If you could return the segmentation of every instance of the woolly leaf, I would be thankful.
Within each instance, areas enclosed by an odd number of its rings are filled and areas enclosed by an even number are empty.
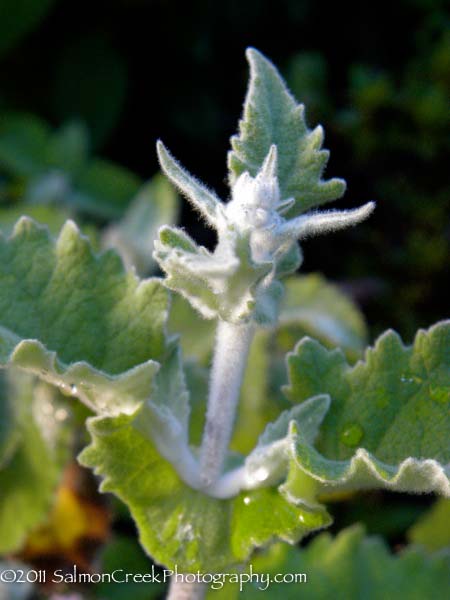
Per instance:
[[[278,305],[282,292],[281,284],[275,280],[271,285],[264,285],[264,279],[270,272],[273,266],[268,262],[257,263],[252,260],[249,236],[239,236],[232,229],[228,229],[225,234],[228,247],[226,251],[219,243],[213,253],[199,246],[180,229],[168,227],[162,227],[159,232],[159,239],[155,243],[154,256],[168,277],[163,281],[168,288],[177,292],[187,299],[203,318],[210,319],[218,318],[238,324],[254,319],[259,323],[268,324],[275,319]]]
[[[88,423],[93,443],[80,455],[80,461],[103,477],[102,490],[112,492],[128,504],[139,529],[141,544],[156,561],[172,568],[176,565],[180,572],[215,572],[247,561],[255,547],[263,546],[277,538],[294,543],[308,533],[329,523],[329,518],[323,510],[313,511],[301,508],[285,500],[276,488],[266,488],[240,494],[229,500],[218,500],[193,489],[182,482],[169,462],[163,459],[147,436],[141,434],[131,415],[130,416],[94,418]]]
[[[367,341],[367,328],[362,314],[357,307],[338,287],[327,281],[320,274],[309,274],[287,278],[284,282],[285,292],[280,302],[280,315],[277,323],[267,332],[260,331],[257,335],[263,335],[267,340],[272,358],[276,358],[276,370],[280,370],[279,363],[284,360],[285,354],[305,335],[315,338],[328,347],[341,347],[350,359],[358,359]],[[169,322],[171,331],[181,334],[180,341],[186,356],[196,356],[200,361],[205,361],[213,347],[214,333],[214,324],[200,318],[180,296],[174,295]]]
[[[125,272],[116,254],[109,252],[98,257],[93,254],[88,242],[69,221],[55,243],[46,230],[29,219],[21,219],[9,241],[0,237],[0,365],[12,364],[33,373],[81,399],[95,410],[112,414],[123,411],[133,411],[139,403],[149,396],[154,375],[158,368],[158,362],[167,354],[164,327],[167,310],[167,294],[158,280],[139,281],[133,274]]]
[[[158,157],[163,171],[179,190],[191,202],[193,206],[206,220],[211,226],[217,226],[218,222],[222,216],[223,209],[219,198],[205,186],[197,180],[180,165],[167,150],[161,141],[158,141],[157,146]]]
[[[288,358],[290,384],[285,390],[289,400],[298,403],[320,393],[330,395],[332,401],[315,448],[299,432],[292,450],[295,465],[285,487],[286,493],[301,494],[301,486],[296,480],[296,468],[316,481],[317,490],[380,488],[411,492],[435,492],[450,496],[450,487],[448,478],[450,419],[448,404],[450,397],[450,321],[437,324],[427,331],[419,330],[412,347],[406,347],[395,332],[389,331],[380,337],[374,347],[368,350],[364,361],[350,367],[339,350],[330,351],[306,337]]]
[[[232,137],[231,142],[232,148],[228,157],[231,186],[239,175],[247,170],[254,178],[262,166],[271,146],[276,145],[278,152],[278,179],[280,184],[281,198],[286,199],[292,197],[296,200],[295,205],[289,212],[289,216],[295,216],[311,208],[341,197],[345,190],[345,182],[340,179],[322,180],[322,175],[328,158],[328,151],[321,149],[323,138],[323,129],[319,126],[312,131],[307,128],[304,116],[304,107],[296,102],[273,64],[255,49],[249,48],[246,53],[250,66],[250,82],[244,106],[244,113],[239,125],[239,135]]]

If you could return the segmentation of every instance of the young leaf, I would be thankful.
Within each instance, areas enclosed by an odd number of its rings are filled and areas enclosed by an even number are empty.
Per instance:
[[[430,597],[430,589],[434,597],[445,597],[447,593],[450,556],[448,552],[429,556],[420,549],[408,547],[396,556],[392,554],[381,538],[373,536],[365,537],[363,526],[357,525],[341,531],[334,539],[327,533],[321,533],[305,548],[301,549],[278,545],[259,555],[252,562],[252,572],[261,576],[258,583],[254,575],[252,582],[245,584],[241,593],[237,584],[227,584],[219,591],[209,590],[207,600],[250,600],[259,599],[276,600],[281,597],[286,600],[296,600],[304,595],[309,600],[328,600],[333,597],[348,600],[373,600],[403,598],[410,600]],[[282,578],[285,573],[285,582],[276,583],[275,577]],[[293,583],[295,574],[305,576]],[[272,581],[266,588],[268,577]],[[266,580],[260,579],[263,574]]]
[[[339,197],[345,191],[345,182],[335,179],[326,182],[320,179],[329,153],[320,149],[323,137],[322,127],[309,131],[303,118],[303,107],[296,104],[274,66],[253,48],[246,51],[251,65],[251,79],[240,127],[240,136],[231,138],[233,150],[229,155],[231,200],[224,206],[218,198],[180,166],[159,141],[158,152],[162,168],[166,174],[217,231],[218,242],[215,251],[206,256],[174,254],[162,238],[156,242],[154,256],[167,276],[166,285],[183,295],[204,318],[217,318],[234,324],[253,323],[267,326],[276,323],[283,288],[278,279],[297,270],[303,258],[296,242],[310,236],[333,231],[359,223],[370,215],[376,205],[372,201],[357,209],[342,211],[305,212],[310,208]],[[218,298],[209,298],[207,303],[194,292],[200,287],[207,289]]]
[[[304,106],[296,102],[273,64],[255,49],[251,48],[246,51],[250,67],[250,81],[238,135],[231,138],[232,149],[229,153],[228,162],[230,173],[230,184],[234,184],[239,176],[246,171],[253,177],[259,172],[272,145],[276,145],[278,152],[278,177],[282,199],[295,198],[295,206],[288,211],[291,217],[302,213],[311,208],[336,199],[342,196],[345,190],[345,182],[340,179],[322,180],[322,175],[328,158],[328,151],[321,149],[323,138],[323,129],[319,126],[312,131],[307,128],[304,116]]]
[[[223,217],[223,210],[221,201],[215,194],[186,171],[172,156],[161,141],[158,141],[157,146],[158,157],[163,171],[181,193],[183,193],[193,206],[206,220],[209,224],[216,227]]]
[[[270,329],[270,333],[259,331],[257,335],[265,335],[271,358],[277,357],[276,362],[283,361],[284,370],[284,356],[303,336],[307,335],[318,340],[328,347],[340,347],[352,361],[359,357],[367,342],[367,328],[362,314],[354,303],[335,285],[327,281],[319,274],[307,274],[288,278],[284,281],[285,291],[280,304],[280,315],[277,323]],[[180,334],[180,342],[186,356],[194,356],[202,362],[206,362],[213,347],[215,329],[214,324],[200,318],[197,314],[181,296],[174,295],[169,320],[170,331]],[[279,366],[273,366],[279,371]]]
[[[153,378],[158,368],[158,362],[166,356],[165,323],[167,312],[167,293],[157,279],[140,282],[133,273],[126,273],[118,257],[111,251],[97,257],[92,252],[87,239],[81,236],[73,223],[67,222],[56,242],[51,239],[47,230],[28,219],[21,219],[9,241],[0,237],[0,365],[13,364],[31,372],[81,399],[95,410],[112,414],[123,411],[132,411],[149,396]]]
[[[419,331],[412,347],[405,347],[396,332],[389,331],[380,337],[374,348],[367,351],[365,361],[350,367],[339,350],[329,351],[310,339],[303,339],[288,359],[290,384],[285,391],[290,400],[297,403],[320,393],[329,394],[332,400],[330,410],[325,419],[315,449],[299,434],[293,451],[294,469],[284,489],[289,493],[301,493],[295,482],[295,467],[314,479],[320,490],[380,488],[411,492],[436,492],[449,496],[450,492],[448,464],[450,459],[448,441],[450,430],[450,418],[448,407],[450,396],[450,373],[448,355],[450,344],[450,321],[444,321],[425,331]]]
[[[176,564],[180,572],[215,572],[245,562],[256,547],[262,546],[277,538],[294,543],[310,531],[329,525],[329,518],[323,510],[313,511],[300,508],[286,501],[276,488],[266,488],[240,494],[229,500],[215,499],[191,488],[182,482],[169,462],[163,459],[147,436],[142,434],[130,415],[115,417],[92,418],[88,424],[93,443],[79,456],[81,462],[103,477],[102,491],[113,492],[128,505],[139,529],[141,544],[156,561],[172,569]]]
[[[160,239],[155,242],[154,257],[167,275],[164,281],[166,286],[182,295],[206,319],[220,318],[238,325],[253,319],[262,324],[273,321],[282,290],[281,286],[277,281],[267,282],[273,266],[268,262],[255,262],[252,258],[249,236],[239,236],[230,228],[225,232],[226,244],[220,242],[213,253],[197,245],[182,230],[163,226],[159,232]]]

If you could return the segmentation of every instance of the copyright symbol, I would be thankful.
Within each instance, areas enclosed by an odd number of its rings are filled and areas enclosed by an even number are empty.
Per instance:
[[[14,583],[16,579],[16,574],[15,570],[11,569],[7,569],[0,572],[0,582],[5,583]]]

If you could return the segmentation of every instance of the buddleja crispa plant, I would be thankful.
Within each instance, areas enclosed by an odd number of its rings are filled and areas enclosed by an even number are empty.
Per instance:
[[[341,179],[322,180],[328,153],[322,149],[323,129],[308,130],[301,105],[296,104],[273,65],[253,49],[248,50],[251,78],[238,137],[234,137],[228,163],[231,200],[226,204],[178,164],[160,142],[158,152],[162,169],[218,234],[218,243],[213,253],[197,245],[181,228],[161,227],[154,255],[167,277],[141,280],[131,271],[126,271],[113,250],[98,256],[70,221],[55,242],[43,227],[26,218],[19,221],[10,239],[0,239],[0,360],[2,365],[27,371],[83,401],[96,415],[87,422],[92,441],[79,460],[102,477],[102,490],[113,492],[127,504],[138,526],[141,544],[156,561],[184,572],[215,572],[238,567],[248,561],[254,549],[277,539],[294,543],[309,533],[332,522],[324,503],[331,492],[376,488],[450,495],[448,474],[450,425],[448,412],[450,327],[446,321],[418,333],[412,347],[406,347],[394,332],[387,331],[355,366],[350,365],[341,350],[329,350],[310,338],[303,338],[286,358],[290,382],[283,391],[293,406],[268,422],[255,447],[246,455],[228,451],[248,355],[254,336],[277,325],[283,294],[283,278],[296,271],[302,262],[298,240],[358,223],[372,213],[373,203],[348,211],[314,211],[316,207],[342,196],[346,186]],[[207,412],[201,444],[192,444],[190,414],[198,388],[188,388],[177,340],[166,333],[169,301],[166,287],[182,295],[203,318],[218,321],[209,388]],[[13,441],[0,442],[1,459],[7,461]]]

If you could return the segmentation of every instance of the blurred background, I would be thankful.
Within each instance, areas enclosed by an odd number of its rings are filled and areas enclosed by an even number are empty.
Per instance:
[[[0,0],[0,229],[8,233],[19,216],[25,212],[48,224],[55,234],[67,217],[74,217],[97,247],[113,244],[135,254],[131,257],[142,274],[153,272],[149,261],[156,224],[177,219],[199,242],[211,247],[215,241],[184,202],[178,210],[176,197],[157,175],[155,140],[160,137],[187,169],[227,199],[226,160],[230,136],[236,132],[249,75],[244,52],[249,45],[259,49],[277,65],[297,99],[305,103],[309,127],[322,123],[326,133],[325,147],[332,151],[326,175],[346,178],[349,191],[334,207],[352,207],[376,199],[376,214],[356,228],[305,242],[303,272],[321,272],[359,304],[368,322],[370,342],[385,328],[396,328],[408,344],[416,330],[448,316],[449,248],[450,243],[448,155],[449,145],[448,94],[450,87],[450,16],[443,0],[411,0],[329,3],[307,0],[228,0],[224,2],[157,0]],[[49,523],[31,535],[17,557],[41,569],[76,564],[89,571],[94,555],[104,571],[122,568],[139,573],[149,570],[149,562],[136,542],[134,526],[125,507],[119,501],[97,494],[94,478],[72,461],[65,473]],[[334,532],[356,521],[363,520],[369,532],[383,534],[393,550],[406,541],[406,530],[431,503],[431,498],[381,493],[361,494],[334,510]],[[114,585],[97,587],[84,597],[116,599],[161,597],[163,590]],[[73,421],[81,432],[87,412],[74,406]],[[78,447],[86,443],[86,433],[79,433]]]
[[[71,123],[83,124],[88,156],[102,157],[118,166],[115,185],[109,184],[111,198],[99,198],[97,204],[117,202],[117,211],[91,210],[79,204],[77,218],[99,222],[120,217],[140,181],[149,179],[158,169],[154,141],[160,136],[186,167],[227,199],[226,153],[242,107],[248,73],[243,50],[250,45],[257,47],[278,65],[295,96],[306,104],[309,126],[323,123],[331,156],[326,175],[346,178],[349,190],[336,207],[353,207],[374,198],[378,204],[375,215],[361,227],[305,243],[304,271],[321,271],[330,279],[340,284],[363,306],[373,336],[387,327],[396,327],[408,342],[416,329],[444,317],[449,305],[446,296],[449,251],[448,94],[450,79],[450,44],[449,19],[444,0],[401,0],[394,2],[327,4],[310,0],[229,0],[225,2],[154,0],[0,0],[0,209],[13,206],[27,188],[32,203],[53,195],[67,204],[60,179],[42,177],[43,170],[24,165],[16,158],[24,143],[32,159],[39,161],[38,129],[45,124],[47,132]],[[210,245],[214,242],[187,207],[183,206],[182,223],[200,242]],[[82,176],[92,195],[106,194],[100,173],[97,180],[91,172]],[[69,159],[57,172],[69,172],[73,165]],[[29,115],[28,125],[23,125],[23,113]],[[58,158],[65,151],[57,146]]]

